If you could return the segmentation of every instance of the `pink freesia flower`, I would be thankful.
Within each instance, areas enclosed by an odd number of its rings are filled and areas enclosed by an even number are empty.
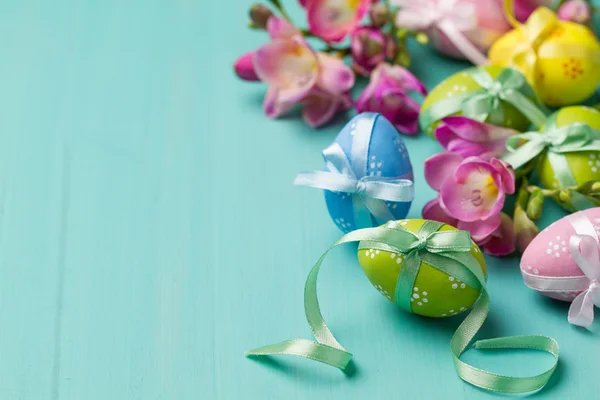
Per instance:
[[[361,27],[353,31],[351,41],[352,63],[353,69],[358,73],[364,76],[368,76],[379,63],[383,62],[387,58],[394,58],[397,47],[394,41],[390,36],[385,34],[379,29],[372,27]]]
[[[499,127],[474,120],[461,116],[451,116],[443,119],[441,124],[435,129],[435,135],[440,144],[447,150],[458,154],[463,157],[478,156],[485,159],[489,159],[493,157],[500,157],[506,150],[506,143],[507,139],[518,132],[511,129]]]
[[[569,0],[561,5],[557,13],[559,19],[566,21],[569,21],[585,25],[589,24],[591,21],[591,17],[592,11],[589,3],[583,0]]]
[[[459,222],[458,219],[452,217],[448,215],[444,209],[440,206],[439,196],[434,199],[428,202],[424,207],[422,211],[422,215],[424,219],[437,221],[445,223],[452,226],[457,227]]]
[[[427,91],[422,83],[411,73],[406,69],[400,66],[381,63],[375,69],[371,75],[370,81],[357,101],[356,108],[358,112],[379,112],[397,127],[399,131],[406,134],[414,134],[417,132],[420,104],[408,96],[407,92],[414,91],[426,96]]]
[[[500,213],[501,222],[499,227],[483,241],[476,244],[481,245],[485,253],[495,256],[505,256],[514,252],[515,250],[515,237],[514,233],[513,222],[507,214]]]
[[[488,161],[480,157],[470,157],[464,158],[457,153],[445,152],[431,157],[425,161],[424,171],[426,180],[431,187],[439,192],[439,198],[427,204],[423,211],[424,216],[445,222],[451,221],[457,228],[470,231],[471,235],[476,242],[483,243],[486,239],[500,228],[502,222],[500,212],[504,204],[506,194],[512,194],[515,190],[515,177],[512,167],[500,160],[493,158]]]
[[[336,112],[349,107],[349,98],[347,94],[354,84],[354,75],[351,69],[338,58],[324,53],[316,53],[303,38],[300,32],[287,21],[277,17],[271,17],[266,26],[272,40],[254,52],[253,63],[256,74],[261,80],[269,85],[263,106],[266,115],[271,118],[275,118],[287,112],[298,102],[304,106],[303,117],[312,126],[319,126],[331,119]]]
[[[330,121],[338,111],[343,111],[352,107],[353,103],[348,92],[337,94],[325,91],[317,87],[306,96],[302,101],[302,116],[306,123],[313,128],[318,127]]]
[[[249,81],[260,81],[260,79],[255,72],[252,59],[253,59],[253,54],[254,53],[250,52],[243,55],[236,60],[234,64],[234,70],[238,77],[244,80]]]
[[[300,2],[305,8],[307,12],[308,24],[310,32],[328,42],[339,42],[348,36],[358,25],[367,13],[373,0],[301,0]]]

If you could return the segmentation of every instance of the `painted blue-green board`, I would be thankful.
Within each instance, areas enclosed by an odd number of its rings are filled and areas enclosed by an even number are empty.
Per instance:
[[[229,67],[238,55],[265,42],[266,35],[246,30],[248,0],[10,1],[0,1],[0,360],[0,399],[211,399],[481,399],[499,397],[465,384],[456,377],[449,349],[449,338],[463,317],[437,321],[402,313],[373,290],[359,268],[352,245],[335,251],[327,261],[320,280],[320,300],[328,325],[355,357],[355,371],[349,377],[332,368],[298,358],[282,357],[263,362],[243,358],[244,350],[285,339],[311,337],[302,312],[303,281],[315,260],[341,235],[328,217],[321,192],[291,185],[297,171],[322,167],[320,151],[329,144],[348,116],[341,117],[325,129],[311,130],[295,114],[278,121],[267,120],[260,109],[265,86],[237,81]],[[541,399],[599,399],[600,336],[567,324],[567,307],[528,290],[521,281],[517,259],[488,259],[492,310],[481,336],[540,333],[553,336],[561,343],[561,366],[547,388],[534,396]],[[548,366],[551,360],[542,353],[489,354],[484,357],[473,351],[465,359],[499,372],[531,374]],[[406,139],[416,172],[417,197],[409,216],[418,217],[423,204],[434,195],[423,180],[422,160],[440,150],[433,140],[421,136]],[[464,66],[423,49],[414,52],[414,70],[430,87]],[[547,206],[544,224],[563,215],[556,207]],[[302,17],[294,3],[294,16]]]

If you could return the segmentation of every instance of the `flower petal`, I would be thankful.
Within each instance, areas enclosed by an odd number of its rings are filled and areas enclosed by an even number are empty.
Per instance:
[[[452,177],[453,173],[463,160],[461,156],[457,154],[448,152],[437,154],[424,161],[424,170],[425,178],[430,187],[436,190],[440,190],[445,181]]]
[[[283,102],[292,102],[297,101],[306,95],[317,81],[319,69],[317,59],[313,51],[299,40],[276,39],[261,47],[254,53],[253,62],[256,74],[263,82],[276,87],[279,91],[279,96]]]
[[[509,164],[504,161],[493,158],[490,161],[491,165],[498,171],[502,179],[502,184],[505,191],[509,194],[513,194],[515,191],[515,173],[513,167]]]
[[[371,0],[309,0],[305,5],[307,12],[308,25],[311,32],[328,42],[337,42],[342,40],[354,29],[367,13]]]
[[[309,126],[315,128],[325,124],[330,121],[338,110],[343,96],[337,96],[327,92],[315,90],[308,95],[302,102],[303,106],[302,114],[304,119]]]
[[[383,78],[392,80],[398,86],[407,91],[415,91],[425,96],[428,92],[422,82],[418,79],[409,71],[405,68],[399,65],[392,65],[385,63],[381,63],[374,71],[375,76],[381,75]]]
[[[320,66],[320,71],[318,81],[317,83],[320,88],[335,94],[340,94],[348,91],[354,86],[355,78],[351,69],[340,59],[325,53],[320,52],[316,55]]]
[[[442,204],[452,216],[463,221],[469,222],[488,218],[500,212],[504,203],[505,193],[501,177],[491,164],[476,157],[471,157],[464,160],[455,170],[453,179],[446,179],[442,185],[440,192]]]
[[[490,255],[499,256],[505,256],[514,252],[515,250],[515,239],[513,226],[513,222],[507,214],[501,212],[501,223],[499,227],[482,246],[484,251]]]
[[[270,87],[267,91],[264,100],[263,105],[263,109],[267,117],[272,118],[276,118],[284,114],[292,108],[294,103],[288,103],[282,102],[279,96],[278,90],[274,87]]]
[[[295,36],[302,36],[301,32],[286,19],[275,16],[271,16],[267,22],[267,31],[271,39],[280,39],[291,38]]]
[[[478,220],[470,222],[463,221],[459,221],[457,228],[463,230],[469,231],[473,239],[476,243],[480,244],[484,242],[497,230],[501,223],[501,219],[500,215],[495,215],[485,220]]]
[[[439,204],[439,197],[427,202],[422,211],[422,215],[424,219],[436,221],[448,224],[452,226],[456,227],[458,223],[458,220],[449,216]]]

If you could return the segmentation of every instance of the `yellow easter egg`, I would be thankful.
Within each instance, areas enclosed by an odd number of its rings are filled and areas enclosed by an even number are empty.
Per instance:
[[[580,103],[592,95],[600,82],[600,44],[590,29],[580,24],[558,20],[553,12],[543,7],[537,9],[523,26],[509,32],[497,40],[491,48],[488,55],[491,64],[506,67],[514,67],[523,73],[534,88],[541,101],[552,106],[562,106]],[[533,41],[529,38],[534,30],[540,32],[532,45],[528,45]]]
[[[497,66],[483,66],[481,67],[475,67],[452,75],[437,85],[428,95],[424,100],[421,107],[421,113],[424,113],[433,106],[441,101],[455,97],[474,92],[482,88],[468,72],[471,70],[480,68],[488,73],[492,79],[496,79],[505,68]],[[490,121],[490,117],[486,121],[497,125],[515,129],[519,131],[526,131],[530,125],[529,120],[518,110],[512,105],[504,101],[500,101],[500,107],[502,107],[504,117],[503,121]],[[432,137],[439,122],[439,120],[425,126],[424,121],[421,119],[421,129]],[[450,115],[463,115],[462,112],[458,111]]]
[[[479,298],[481,291],[472,287],[452,276],[433,267],[425,262],[422,262],[414,284],[411,302],[411,311],[416,314],[431,317],[445,317],[458,314],[470,308]],[[397,280],[404,262],[405,254],[398,254],[382,250],[368,249],[359,249],[358,254],[359,262],[364,272],[374,287],[390,301],[394,303],[394,297]],[[426,220],[420,219],[412,219],[396,221],[401,227],[413,233],[417,233]],[[473,241],[473,247],[470,253],[478,262],[484,274],[486,274],[486,267],[484,258],[478,246]],[[438,231],[458,230],[449,225],[443,225]]]
[[[583,152],[577,152],[565,153],[565,157],[574,178],[577,184],[581,184],[590,181],[595,181],[600,180],[600,152],[596,151],[587,151]],[[557,128],[579,122],[584,123],[595,129],[600,130],[600,112],[594,108],[582,106],[571,106],[560,109],[554,116]],[[537,171],[542,185],[547,188],[558,188],[560,185],[555,172],[547,156],[545,154],[540,158]],[[571,204],[562,204],[567,209],[571,211],[575,210]]]

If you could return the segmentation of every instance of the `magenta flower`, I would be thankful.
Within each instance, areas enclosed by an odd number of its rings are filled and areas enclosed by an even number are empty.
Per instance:
[[[330,120],[337,111],[348,108],[351,104],[347,94],[354,84],[354,75],[349,67],[344,64],[342,60],[324,53],[316,53],[308,44],[297,29],[284,19],[271,17],[266,26],[272,40],[254,52],[253,64],[256,74],[261,80],[269,85],[263,106],[266,115],[271,118],[275,118],[287,112],[297,103],[303,104],[303,116],[310,126],[319,126]]]
[[[234,64],[234,70],[237,76],[242,79],[248,81],[260,81],[260,79],[255,72],[252,59],[253,59],[253,54],[254,53],[250,52],[243,55],[236,60]]]
[[[353,31],[351,41],[352,63],[353,69],[358,73],[364,76],[368,76],[379,63],[383,62],[387,58],[393,58],[397,50],[397,46],[393,39],[376,28],[372,27],[361,27]]]
[[[440,209],[449,218],[456,220],[456,228],[470,231],[471,235],[476,242],[482,242],[498,229],[501,224],[500,212],[504,204],[506,194],[512,194],[515,190],[515,177],[512,167],[500,160],[493,158],[488,161],[480,157],[472,157],[464,158],[457,153],[445,152],[431,157],[425,161],[424,171],[426,180],[431,187],[439,192],[438,204],[429,202],[423,212],[429,216],[438,215],[437,219],[441,218]]]
[[[356,28],[367,13],[373,0],[300,0],[300,4],[305,7],[307,14],[309,28],[310,32],[328,42],[337,42],[341,41],[345,38]]]
[[[513,222],[509,216],[504,213],[500,213],[501,222],[499,227],[483,241],[476,243],[482,247],[484,252],[494,256],[505,256],[514,252],[515,250],[515,237],[514,233]]]
[[[585,25],[589,24],[591,21],[591,17],[592,11],[589,3],[583,0],[569,0],[561,5],[557,13],[559,20],[569,21]]]
[[[489,159],[493,157],[500,157],[506,150],[506,143],[507,139],[518,132],[511,129],[499,127],[474,120],[461,116],[451,116],[443,119],[441,124],[435,129],[435,135],[440,144],[448,151],[459,154],[463,157],[478,156],[485,159]]]
[[[514,0],[514,7],[515,17],[521,22],[525,22],[533,12],[536,8],[544,6],[550,7],[554,0]]]
[[[424,219],[438,221],[456,227],[458,227],[459,222],[458,219],[452,217],[447,214],[445,210],[441,207],[439,196],[434,199],[428,202],[424,207],[422,211],[422,215]]]
[[[415,91],[423,95],[427,94],[426,88],[416,77],[403,67],[397,65],[393,66],[386,63],[381,63],[375,69],[371,75],[370,81],[357,101],[356,108],[358,112],[376,112],[380,113],[396,126],[399,131],[406,134],[414,134],[417,132],[420,104],[408,96],[407,92]]]

